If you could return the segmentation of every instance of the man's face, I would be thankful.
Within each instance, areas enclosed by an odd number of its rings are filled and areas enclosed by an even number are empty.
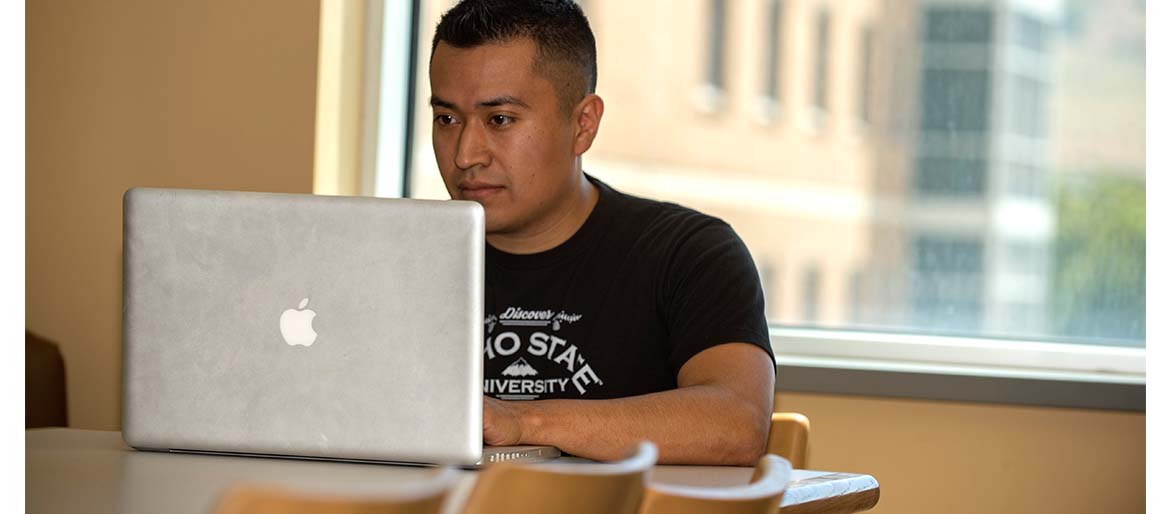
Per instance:
[[[462,50],[440,41],[434,52],[430,69],[433,118],[433,145],[437,163],[446,187],[452,199],[476,201],[484,207],[487,234],[521,234],[538,230],[559,212],[558,207],[576,191],[574,132],[570,118],[561,110],[556,92],[550,81],[534,70],[536,47],[530,39],[520,38],[503,44],[489,44]]]

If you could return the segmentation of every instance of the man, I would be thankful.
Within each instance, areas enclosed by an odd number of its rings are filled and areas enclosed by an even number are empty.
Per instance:
[[[762,289],[749,252],[730,227],[722,221],[679,206],[625,195],[583,172],[581,159],[598,133],[605,105],[597,95],[595,39],[581,10],[570,0],[465,0],[443,15],[433,41],[430,68],[434,152],[450,197],[479,202],[485,210],[486,236],[484,442],[491,445],[546,444],[578,456],[602,460],[619,458],[639,439],[656,442],[662,463],[754,465],[763,452],[772,408],[775,369],[765,322]]]

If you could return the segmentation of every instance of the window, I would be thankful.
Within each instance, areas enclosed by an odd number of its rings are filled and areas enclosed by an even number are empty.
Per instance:
[[[1028,198],[1042,198],[1047,194],[1048,178],[1043,172],[1033,164],[1025,163],[1011,163],[1008,175],[1006,185],[1008,194]]]
[[[726,0],[708,0],[709,4],[708,31],[708,44],[705,79],[707,84],[716,90],[723,91],[727,89],[726,78],[727,24],[728,20],[727,12],[728,8]]]
[[[777,287],[778,275],[777,270],[778,264],[774,259],[766,258],[756,259],[759,274],[765,300],[766,308],[770,310],[777,309],[780,305],[781,300],[780,291]]]
[[[968,43],[987,44],[992,42],[993,22],[992,14],[989,10],[993,2],[983,2],[984,7],[938,7],[924,6],[925,18],[924,23],[925,39],[933,43]]]
[[[922,157],[917,162],[915,178],[915,191],[927,195],[977,195],[983,192],[985,187],[985,172],[986,162],[980,159],[968,159],[948,157]]]
[[[781,59],[783,44],[781,29],[783,22],[783,8],[781,0],[768,0],[765,15],[765,36],[763,40],[763,72],[762,96],[774,102],[779,102],[780,96],[780,87]]]
[[[1047,52],[1050,43],[1049,28],[1047,24],[1033,16],[1025,13],[1018,13],[1014,16],[1015,22],[1014,39],[1014,43],[1024,48],[1038,52]]]
[[[910,0],[906,1],[788,2],[781,0],[664,2],[588,1],[598,43],[599,92],[608,108],[599,138],[583,159],[585,171],[628,193],[680,203],[727,220],[749,247],[765,279],[777,353],[872,359],[959,366],[999,366],[1144,383],[1145,312],[1145,10],[1130,0],[1067,1],[1068,9],[1048,9],[1052,2]],[[797,124],[751,124],[752,109],[721,111],[720,123],[671,108],[694,101],[696,82],[710,86],[721,102],[748,105],[757,97],[795,98],[823,118],[841,98],[864,120],[872,120],[863,142],[830,125],[812,137]],[[410,195],[445,199],[430,144],[429,116],[414,116]],[[449,0],[423,0],[418,32],[417,98],[427,98],[426,58],[433,29]],[[832,70],[857,70],[858,80],[837,80]],[[834,51],[835,42],[853,46],[854,51]],[[420,100],[415,112],[430,112]]]
[[[1019,75],[1012,78],[1011,86],[1012,90],[1013,106],[1011,113],[1012,129],[1015,134],[1028,138],[1041,139],[1046,135],[1046,128],[1045,104],[1046,96],[1043,83],[1028,76]]]
[[[867,25],[862,29],[860,39],[861,43],[858,79],[859,87],[857,115],[860,120],[867,123],[872,121],[871,103],[872,91],[871,76],[873,65],[875,37],[874,30]]]
[[[991,84],[989,72],[980,70],[926,69],[923,74],[922,85],[922,112],[920,126],[923,131],[970,132],[981,132],[986,130],[988,124],[990,88]]]
[[[1025,275],[1033,274],[1043,270],[1046,260],[1045,248],[1036,242],[1027,240],[1013,241],[1008,240],[1005,245],[1007,253],[1005,257],[1007,269]]]
[[[803,292],[802,309],[803,313],[802,318],[808,322],[813,323],[819,320],[820,316],[821,292],[821,273],[815,266],[811,266],[804,271],[802,278],[802,288]]]
[[[864,320],[863,311],[866,299],[864,295],[864,274],[860,271],[855,271],[850,275],[849,282],[849,296],[850,307],[848,320],[853,323],[860,323]]]
[[[815,54],[813,62],[812,104],[821,112],[827,112],[829,108],[828,100],[829,94],[829,87],[831,40],[830,14],[827,8],[823,8],[817,13],[814,32],[815,36],[814,44]]]
[[[703,14],[700,24],[705,32],[702,49],[695,49],[692,55],[701,58],[696,61],[702,64],[701,82],[691,93],[691,101],[702,113],[711,114],[723,111],[727,104],[728,30],[729,17],[728,12],[729,7],[726,0],[706,0]],[[599,37],[595,29],[595,37]],[[591,25],[597,22],[593,20]]]
[[[913,271],[911,277],[911,285],[913,302],[912,317],[914,325],[930,327],[937,331],[973,330],[977,328],[983,312],[984,297],[983,292],[983,245],[979,240],[950,238],[943,236],[922,236],[915,241],[913,256]]]

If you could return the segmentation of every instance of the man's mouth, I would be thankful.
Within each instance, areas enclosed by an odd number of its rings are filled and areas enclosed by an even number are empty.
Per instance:
[[[463,182],[458,185],[462,198],[470,200],[480,200],[488,198],[502,191],[504,186],[489,183],[479,182]]]

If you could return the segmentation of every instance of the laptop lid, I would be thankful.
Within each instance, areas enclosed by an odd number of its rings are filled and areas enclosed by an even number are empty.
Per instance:
[[[471,464],[480,460],[482,448],[482,322],[484,225],[482,207],[472,202],[411,200],[186,190],[132,189],[124,195],[123,437],[130,446],[145,449],[180,450],[366,460]]]

